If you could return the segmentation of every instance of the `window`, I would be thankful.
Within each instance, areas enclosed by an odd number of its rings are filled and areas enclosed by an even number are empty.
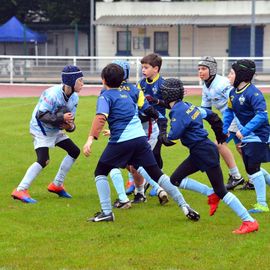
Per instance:
[[[122,56],[130,56],[131,54],[131,31],[118,31],[117,34],[117,54],[115,55]]]
[[[133,49],[135,50],[139,50],[150,49],[150,37],[133,37]]]
[[[168,32],[155,32],[154,35],[154,52],[159,54],[162,55],[168,55]]]

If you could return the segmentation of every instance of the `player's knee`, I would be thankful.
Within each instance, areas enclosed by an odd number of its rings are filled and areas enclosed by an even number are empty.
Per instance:
[[[73,148],[69,153],[69,154],[72,158],[77,159],[80,154],[80,150],[77,146]]]
[[[178,187],[180,186],[182,179],[176,178],[172,176],[170,178],[170,182],[174,185]]]
[[[115,168],[111,170],[109,174],[111,175],[109,176],[113,179],[116,175],[116,177],[120,175],[122,175],[120,169],[116,168]]]
[[[50,160],[48,159],[43,159],[41,158],[36,161],[44,168],[48,165]]]

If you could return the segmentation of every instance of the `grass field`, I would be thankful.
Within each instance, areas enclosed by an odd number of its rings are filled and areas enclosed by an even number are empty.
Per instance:
[[[241,225],[241,220],[227,207],[222,202],[217,212],[213,217],[209,217],[206,197],[187,191],[182,192],[187,200],[201,215],[201,220],[196,223],[187,220],[181,211],[171,199],[168,205],[161,207],[156,198],[148,197],[148,202],[142,205],[137,205],[128,210],[115,209],[116,222],[112,223],[87,223],[86,218],[93,215],[100,207],[93,177],[93,172],[99,157],[106,144],[106,137],[93,144],[93,155],[89,159],[81,155],[68,175],[65,184],[67,190],[73,195],[73,199],[61,199],[47,191],[47,186],[52,180],[65,153],[57,148],[50,150],[50,164],[33,183],[30,190],[32,197],[38,200],[38,204],[28,205],[12,199],[10,194],[20,181],[29,165],[35,161],[35,154],[30,136],[28,132],[31,114],[38,98],[15,98],[13,99],[0,99],[0,112],[2,116],[2,129],[0,137],[0,212],[0,270],[51,269],[67,270],[76,269],[132,269],[202,270],[219,269],[256,269],[260,270],[269,269],[270,261],[270,214],[263,214],[255,216],[261,225],[258,232],[246,235],[235,235],[230,232]],[[96,97],[81,97],[76,119],[77,129],[70,137],[82,148],[87,137],[92,118],[94,114]],[[169,148],[163,148],[164,170],[169,176],[176,167],[187,155],[187,150],[180,145]],[[255,191],[234,191],[248,209],[255,201]],[[191,177],[208,184],[206,175],[198,173]],[[241,172],[246,177],[241,160],[231,144]],[[188,97],[187,99],[197,105],[200,103],[200,97]],[[227,180],[227,170],[222,162],[225,180]],[[270,108],[270,95],[265,95]],[[112,187],[112,199],[117,198]],[[263,166],[270,171],[269,163]],[[268,186],[267,192],[268,200],[270,195]]]

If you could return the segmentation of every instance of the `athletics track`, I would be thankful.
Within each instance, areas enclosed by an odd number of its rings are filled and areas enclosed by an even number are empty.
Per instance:
[[[0,84],[0,98],[17,97],[36,97],[40,96],[41,92],[48,88],[51,85],[41,85],[27,84],[29,85],[21,84]],[[82,96],[98,96],[100,92],[102,86],[94,85],[87,86],[85,85],[79,95]],[[201,95],[201,87],[199,86],[186,86],[185,88],[187,92],[187,95]],[[270,86],[263,86],[258,88],[260,89],[263,93],[270,93]]]

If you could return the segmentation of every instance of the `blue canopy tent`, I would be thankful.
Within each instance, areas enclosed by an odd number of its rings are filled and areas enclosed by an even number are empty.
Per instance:
[[[39,43],[43,43],[47,42],[47,36],[42,34],[40,34],[30,29],[23,24],[14,16],[8,21],[4,24],[0,26],[0,42],[24,43],[29,42],[35,42],[36,54],[37,56],[37,44]]]

